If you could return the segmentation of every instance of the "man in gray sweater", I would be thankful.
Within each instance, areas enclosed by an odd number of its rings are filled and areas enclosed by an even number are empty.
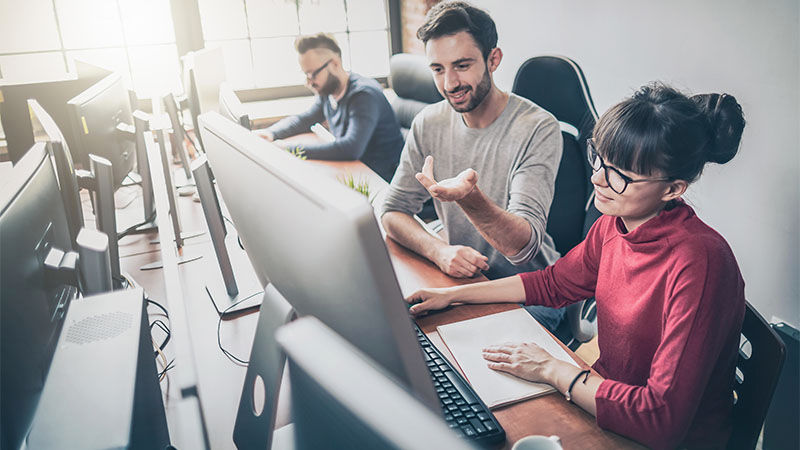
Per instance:
[[[417,35],[423,42],[437,88],[446,100],[425,108],[414,120],[382,210],[382,224],[390,237],[433,262],[444,272],[455,277],[471,277],[481,272],[491,279],[544,268],[560,257],[545,229],[562,149],[560,126],[551,114],[524,98],[503,92],[495,86],[492,77],[502,58],[494,22],[487,13],[463,2],[443,2],[432,8]],[[442,238],[431,235],[412,216],[420,211],[423,203],[429,197],[434,197],[434,206],[444,228]],[[543,325],[554,331],[564,317],[563,310],[535,306],[528,309]]]

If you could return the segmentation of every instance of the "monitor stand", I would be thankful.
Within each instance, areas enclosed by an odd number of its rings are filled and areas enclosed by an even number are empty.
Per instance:
[[[258,308],[261,304],[261,295],[263,290],[258,282],[252,277],[246,288],[242,288],[237,282],[234,273],[230,255],[226,243],[227,230],[225,225],[219,200],[211,178],[211,173],[205,155],[201,155],[192,163],[192,170],[197,187],[198,193],[206,220],[216,256],[222,281],[217,273],[211,277],[211,282],[206,284],[205,289],[219,315],[226,316]],[[249,261],[237,261],[236,267],[249,268]]]

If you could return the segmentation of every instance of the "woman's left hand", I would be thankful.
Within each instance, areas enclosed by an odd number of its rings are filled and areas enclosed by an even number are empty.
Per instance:
[[[552,384],[552,367],[557,360],[537,344],[531,343],[508,343],[501,345],[491,346],[483,349],[483,358],[488,361],[487,366],[492,369],[505,372],[529,381],[547,383]]]

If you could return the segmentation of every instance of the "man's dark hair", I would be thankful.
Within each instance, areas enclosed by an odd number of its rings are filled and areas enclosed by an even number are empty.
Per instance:
[[[312,49],[323,48],[329,49],[341,57],[341,50],[333,36],[326,33],[316,33],[318,34],[311,35],[299,36],[295,41],[295,48],[299,54],[303,54]]]
[[[485,60],[487,59],[490,51],[496,47],[498,38],[495,24],[488,13],[465,2],[459,1],[438,3],[429,10],[426,17],[426,22],[417,30],[417,36],[425,45],[429,40],[448,35],[452,35],[462,31],[468,32],[476,42],[480,49]]]

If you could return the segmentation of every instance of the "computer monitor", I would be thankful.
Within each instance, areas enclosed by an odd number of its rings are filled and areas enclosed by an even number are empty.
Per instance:
[[[44,383],[62,324],[63,315],[76,291],[44,267],[50,249],[70,250],[71,246],[67,217],[62,203],[55,171],[44,143],[36,143],[17,163],[0,189],[0,281],[0,399],[0,432],[2,448],[19,448],[28,432]]]
[[[42,106],[48,110],[63,133],[68,147],[75,148],[77,139],[70,124],[69,113],[66,104],[67,100],[88,88],[112,72],[103,68],[75,60],[75,73],[74,78],[30,83],[19,83],[0,86],[0,119],[6,138],[8,151],[12,163],[16,163],[35,142],[27,100],[36,99]]]
[[[219,102],[219,110],[220,114],[250,130],[252,130],[252,125],[249,116],[243,107],[242,103],[233,89],[226,83],[222,83],[220,87]]]
[[[178,105],[172,93],[168,93],[162,97],[162,102],[169,118],[172,131],[170,135],[173,153],[177,153],[182,166],[185,178],[187,181],[192,179],[191,164],[191,160],[187,152],[185,144],[186,136]]]
[[[355,347],[314,317],[304,317],[278,329],[276,337],[288,358],[292,404],[292,413],[295,435],[294,447],[298,450],[324,448],[402,449],[423,448],[469,449],[473,447],[450,430],[441,417],[429,410]]]
[[[194,73],[194,52],[189,52],[181,57],[182,63],[182,81],[184,92],[188,106],[192,123],[192,126],[200,148],[204,153],[204,149],[201,136],[199,134],[198,116],[201,112],[200,109],[199,98]]]
[[[439,404],[423,356],[372,207],[365,197],[315,170],[307,164],[214,112],[200,115],[200,131],[221,193],[253,265],[262,282],[271,281],[299,314],[315,316],[385,368],[435,411],[439,411]]]
[[[50,114],[34,99],[29,99],[28,104],[31,113],[30,117],[35,138],[40,142],[50,142],[49,150],[54,161],[62,198],[67,216],[70,234],[73,244],[73,248],[78,249],[75,245],[78,233],[84,225],[84,220],[77,176],[67,142],[60,128]]]
[[[70,114],[73,132],[76,136],[76,148],[70,146],[74,157],[82,162],[85,168],[89,166],[89,154],[97,155],[111,162],[114,174],[114,186],[118,188],[134,166],[136,160],[134,128],[128,92],[119,73],[113,73],[90,87],[67,102]]]

